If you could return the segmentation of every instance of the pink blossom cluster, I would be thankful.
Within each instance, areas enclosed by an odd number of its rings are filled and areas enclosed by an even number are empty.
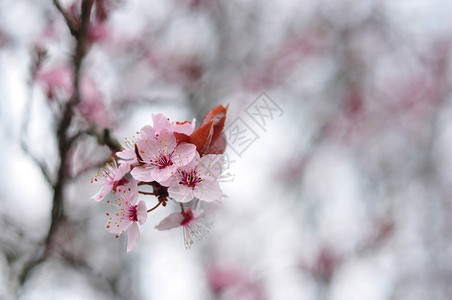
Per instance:
[[[127,139],[123,149],[117,153],[118,162],[114,161],[101,170],[91,181],[102,184],[101,190],[90,199],[100,201],[106,198],[112,192],[115,197],[114,201],[106,201],[118,209],[114,214],[107,213],[108,219],[105,225],[106,229],[117,237],[127,231],[127,252],[131,251],[137,242],[140,234],[138,224],[142,225],[146,222],[148,213],[160,207],[166,207],[168,201],[172,200],[178,203],[181,211],[172,213],[155,226],[159,230],[167,230],[179,227],[183,228],[185,244],[188,249],[193,243],[193,238],[199,239],[203,238],[205,226],[202,221],[204,216],[202,208],[203,203],[221,202],[224,195],[217,180],[222,170],[224,162],[223,153],[226,145],[222,133],[227,112],[227,108],[220,105],[207,114],[200,127],[195,131],[195,119],[191,122],[172,122],[162,114],[152,115],[153,126],[147,125],[143,127],[133,141]],[[149,195],[156,196],[157,203],[148,209],[145,200],[139,200],[139,196],[143,197]],[[152,192],[141,190],[152,187]]]

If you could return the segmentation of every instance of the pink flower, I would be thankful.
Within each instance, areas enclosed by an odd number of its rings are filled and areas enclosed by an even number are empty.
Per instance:
[[[137,154],[136,141],[137,140],[134,136],[133,140],[128,140],[130,139],[125,138],[125,143],[124,147],[120,152],[116,152],[116,156],[117,156],[122,159],[120,161],[121,164],[125,163],[129,165],[137,164],[138,162]],[[136,134],[142,134],[140,133],[142,132],[138,133]],[[123,146],[122,143],[121,146]]]
[[[116,234],[116,237],[128,230],[127,237],[127,252],[130,252],[134,247],[139,238],[140,233],[137,223],[141,225],[145,223],[147,216],[147,209],[144,201],[140,201],[137,205],[136,203],[138,195],[137,182],[134,180],[130,189],[125,186],[118,187],[116,194],[118,196],[115,200],[116,204],[112,204],[120,209],[111,217],[107,212],[107,216],[110,216],[105,226],[108,231]]]
[[[198,241],[205,237],[205,231],[207,234],[208,230],[201,222],[202,218],[203,211],[198,207],[193,211],[191,207],[188,207],[188,209],[184,211],[171,214],[161,221],[155,228],[159,230],[169,230],[177,227],[182,226],[183,230],[185,248],[189,248],[193,243],[193,238],[197,239]]]
[[[97,173],[95,177],[91,179],[91,183],[96,182],[103,184],[101,190],[95,195],[91,199],[95,201],[100,201],[106,197],[111,190],[116,191],[117,187],[121,185],[127,184],[130,182],[123,177],[127,174],[130,169],[128,165],[123,164],[118,167],[116,161],[112,161],[114,162],[110,164],[107,163],[105,169],[101,169],[99,173]]]
[[[141,181],[156,181],[163,185],[168,185],[166,183],[171,176],[177,172],[177,168],[187,164],[194,158],[196,151],[196,147],[194,145],[186,143],[177,144],[176,139],[173,133],[168,131],[154,134],[153,128],[150,126],[144,126],[141,131],[141,138],[136,142],[140,162],[144,164],[134,168],[131,173],[134,178]]]
[[[178,168],[174,177],[170,182],[168,190],[169,196],[178,202],[185,203],[190,201],[194,198],[204,201],[209,202],[220,200],[223,194],[218,182],[217,179],[221,172],[224,161],[223,155],[214,155],[212,154],[206,155],[201,158],[196,151],[195,158],[188,164]]]
[[[194,132],[196,124],[196,118],[195,120],[194,118],[192,122],[187,121],[181,122],[173,122],[171,121],[163,115],[162,114],[152,115],[154,130],[156,133],[160,133],[164,131],[179,133],[185,134],[186,135],[190,135]]]

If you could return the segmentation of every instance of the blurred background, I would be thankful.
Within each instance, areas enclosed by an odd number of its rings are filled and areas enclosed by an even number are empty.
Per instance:
[[[0,178],[0,299],[243,299],[252,300],[277,299],[349,300],[452,299],[452,207],[451,203],[452,123],[451,88],[452,2],[445,0],[358,1],[342,0],[269,1],[209,0],[116,0],[53,1],[0,0],[0,16]],[[228,197],[208,220],[210,235],[186,251],[181,228],[160,232],[153,227],[178,207],[174,203],[149,215],[136,248],[126,255],[124,235],[118,239],[103,229],[109,205],[89,200],[101,188],[89,182],[103,164],[110,161],[119,143],[132,138],[141,127],[151,123],[151,114],[162,113],[176,121],[197,119],[199,125],[205,114],[219,104],[230,105],[225,129],[228,145],[221,185]]]

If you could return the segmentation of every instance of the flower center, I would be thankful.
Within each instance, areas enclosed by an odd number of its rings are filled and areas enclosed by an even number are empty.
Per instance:
[[[172,159],[171,161],[172,153],[168,153],[160,152],[155,156],[155,160],[150,162],[162,169],[173,164]]]
[[[136,221],[138,221],[137,210],[137,205],[133,205],[135,206],[130,206],[128,209],[128,217],[130,221],[138,222]]]
[[[194,217],[193,218],[193,213],[191,207],[187,207],[189,208],[185,211],[181,212],[181,213],[184,218],[181,222],[181,225],[184,226],[191,222],[192,221]]]
[[[203,179],[199,177],[197,170],[194,169],[189,171],[185,170],[178,169],[178,172],[180,176],[180,179],[179,184],[183,184],[187,186],[192,188],[196,186],[196,184],[201,182],[204,180]]]

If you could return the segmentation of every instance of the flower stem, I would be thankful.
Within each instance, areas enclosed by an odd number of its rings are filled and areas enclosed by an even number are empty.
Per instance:
[[[152,195],[156,196],[158,194],[151,192],[138,191],[138,193],[146,195]]]
[[[147,209],[147,213],[148,213],[156,209],[162,202],[163,201],[159,201],[159,203],[152,208],[148,210]]]
[[[138,186],[145,185],[149,185],[154,186],[154,182],[148,182],[142,181],[137,184]]]

